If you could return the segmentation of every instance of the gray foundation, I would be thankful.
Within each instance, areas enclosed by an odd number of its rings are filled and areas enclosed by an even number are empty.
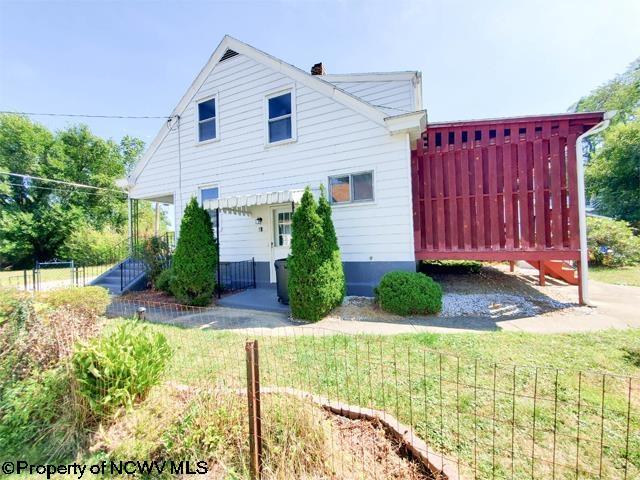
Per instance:
[[[347,294],[352,295],[373,296],[373,290],[385,273],[396,270],[415,272],[416,268],[415,262],[409,261],[404,262],[343,262],[347,286]],[[270,283],[270,262],[255,262],[256,274],[256,283],[259,288],[275,288],[275,284]]]

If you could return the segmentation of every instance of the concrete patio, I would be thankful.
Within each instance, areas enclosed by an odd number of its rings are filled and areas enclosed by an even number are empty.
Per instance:
[[[284,305],[278,302],[276,288],[251,288],[238,292],[227,295],[218,300],[218,305],[224,307],[281,313],[289,315],[290,310],[288,305]]]

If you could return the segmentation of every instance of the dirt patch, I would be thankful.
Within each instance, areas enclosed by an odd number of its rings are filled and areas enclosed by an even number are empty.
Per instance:
[[[331,422],[334,451],[339,450],[340,454],[335,462],[334,468],[337,478],[347,479],[366,478],[395,479],[434,479],[433,475],[421,463],[410,458],[402,446],[388,437],[384,428],[377,422],[371,422],[367,420],[351,420],[334,414],[326,413],[327,419]]]

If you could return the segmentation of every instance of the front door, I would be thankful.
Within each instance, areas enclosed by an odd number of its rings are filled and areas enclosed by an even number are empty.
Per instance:
[[[288,257],[290,251],[292,215],[291,206],[279,207],[272,208],[272,228],[271,251],[271,269],[270,280],[273,284],[276,280],[274,261],[279,259]]]

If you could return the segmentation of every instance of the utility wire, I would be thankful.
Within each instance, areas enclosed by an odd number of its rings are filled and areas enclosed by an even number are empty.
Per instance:
[[[23,184],[9,182],[4,184],[13,186],[22,187],[28,189],[37,189],[55,191],[60,192],[73,193],[73,194],[77,193],[87,195],[93,195],[97,196],[99,195],[103,195],[102,193],[92,192],[77,190],[73,191],[59,187],[47,187],[31,185],[27,186]],[[127,194],[124,192],[110,191],[110,193],[125,195]]]
[[[73,117],[94,118],[117,119],[169,119],[173,117],[169,116],[139,116],[117,115],[103,115],[81,114],[52,113],[19,112],[18,111],[0,111],[0,114],[15,114],[19,115],[42,116],[65,117]]]
[[[103,187],[100,187],[78,183],[40,177],[23,174],[14,173],[8,172],[0,172],[0,175],[5,175],[28,179],[32,179],[36,180],[52,182],[53,183],[72,186],[82,188],[86,188],[99,190],[116,192],[121,193],[125,193],[121,190]]]

